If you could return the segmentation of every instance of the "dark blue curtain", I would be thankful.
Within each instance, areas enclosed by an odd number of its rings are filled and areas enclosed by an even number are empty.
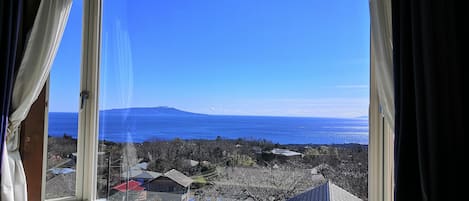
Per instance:
[[[8,119],[12,90],[15,68],[17,66],[19,33],[22,13],[22,0],[1,0],[0,3],[0,64],[1,68],[0,77],[0,85],[1,91],[0,96],[1,106],[0,110],[1,116],[0,132],[1,138],[0,153],[2,154],[6,132],[8,124]],[[0,164],[2,162],[0,157]]]
[[[469,10],[468,1],[440,0],[392,0],[392,7],[394,63],[395,93],[395,186],[395,201],[426,201],[467,200],[467,171],[466,161],[469,155],[467,145],[468,123],[464,121],[464,115],[467,111],[468,80],[469,56],[467,55],[468,43]]]

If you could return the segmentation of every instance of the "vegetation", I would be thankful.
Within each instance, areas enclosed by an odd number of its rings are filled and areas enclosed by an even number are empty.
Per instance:
[[[99,151],[103,153],[98,158],[98,192],[100,197],[105,197],[108,192],[108,185],[113,186],[122,182],[120,176],[123,169],[127,169],[141,162],[148,162],[148,170],[158,172],[165,172],[173,168],[193,178],[194,182],[192,186],[195,198],[201,200],[205,197],[225,197],[237,200],[249,199],[256,200],[284,200],[316,185],[328,179],[350,192],[366,200],[367,196],[367,172],[368,162],[367,155],[368,149],[366,145],[351,144],[341,145],[285,145],[275,144],[267,140],[227,139],[220,137],[214,140],[184,140],[177,138],[173,140],[167,140],[155,139],[151,141],[140,143],[117,143],[106,141],[102,141],[99,146]],[[58,156],[66,158],[76,151],[76,140],[66,135],[60,138],[49,137],[48,159],[49,157],[49,168],[58,163],[54,159]],[[301,153],[304,156],[290,157],[276,155],[269,152],[274,148],[282,148]],[[312,181],[312,169],[318,172]]]

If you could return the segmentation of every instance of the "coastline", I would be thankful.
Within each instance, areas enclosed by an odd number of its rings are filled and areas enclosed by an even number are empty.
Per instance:
[[[368,144],[368,120],[360,118],[332,118],[298,117],[244,116],[198,115],[166,114],[156,113],[152,110],[145,112],[136,110],[127,114],[122,111],[108,111],[100,116],[99,133],[99,139],[117,142],[126,142],[130,141],[140,143],[157,139],[171,140],[176,136],[184,140],[215,139],[218,135],[230,139],[244,138],[250,140],[257,140],[266,139],[278,144],[340,144],[351,143]],[[68,113],[49,113],[49,135],[60,137],[65,133],[76,138],[78,129],[77,124],[79,115]]]

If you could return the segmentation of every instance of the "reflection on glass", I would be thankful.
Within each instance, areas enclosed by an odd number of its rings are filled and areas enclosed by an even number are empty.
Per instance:
[[[315,193],[314,189],[332,189],[347,200],[367,199],[367,163],[368,121],[366,117],[368,104],[368,44],[362,41],[369,41],[367,16],[368,10],[366,1],[359,5],[355,2],[345,6],[332,6],[323,2],[305,1],[292,2],[284,1],[148,1],[136,3],[126,0],[104,1],[100,86],[99,139],[97,197],[106,200],[161,200],[165,201],[212,200],[293,200],[305,193]],[[339,17],[327,23],[316,19],[328,19],[328,13],[341,13],[354,20],[355,28],[348,28]],[[330,33],[324,30],[330,29],[329,23],[348,31],[354,40],[341,38],[340,30]],[[347,54],[366,58],[349,65]],[[342,75],[344,62],[347,66],[352,78]],[[365,84],[349,86],[342,84],[343,80]],[[336,44],[322,43],[333,38]],[[345,3],[334,0],[331,4]],[[318,66],[327,66],[329,71]],[[332,12],[321,12],[328,9]]]
[[[74,0],[72,6],[67,25],[64,32],[59,49],[53,64],[50,77],[48,125],[46,180],[46,184],[45,199],[75,196],[77,151],[78,113],[78,105],[80,78],[81,43],[82,11],[82,1]]]

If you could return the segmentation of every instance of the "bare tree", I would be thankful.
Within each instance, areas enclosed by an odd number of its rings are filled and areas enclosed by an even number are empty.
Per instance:
[[[222,178],[220,181],[215,182],[216,185],[221,186],[231,186],[227,189],[232,189],[239,192],[229,192],[228,194],[237,195],[239,197],[248,197],[256,201],[265,201],[284,200],[324,181],[322,177],[317,179],[312,179],[311,174],[309,170],[305,170],[286,168],[281,168],[277,169],[271,168],[247,168],[234,167],[230,168],[219,168],[220,174]]]

